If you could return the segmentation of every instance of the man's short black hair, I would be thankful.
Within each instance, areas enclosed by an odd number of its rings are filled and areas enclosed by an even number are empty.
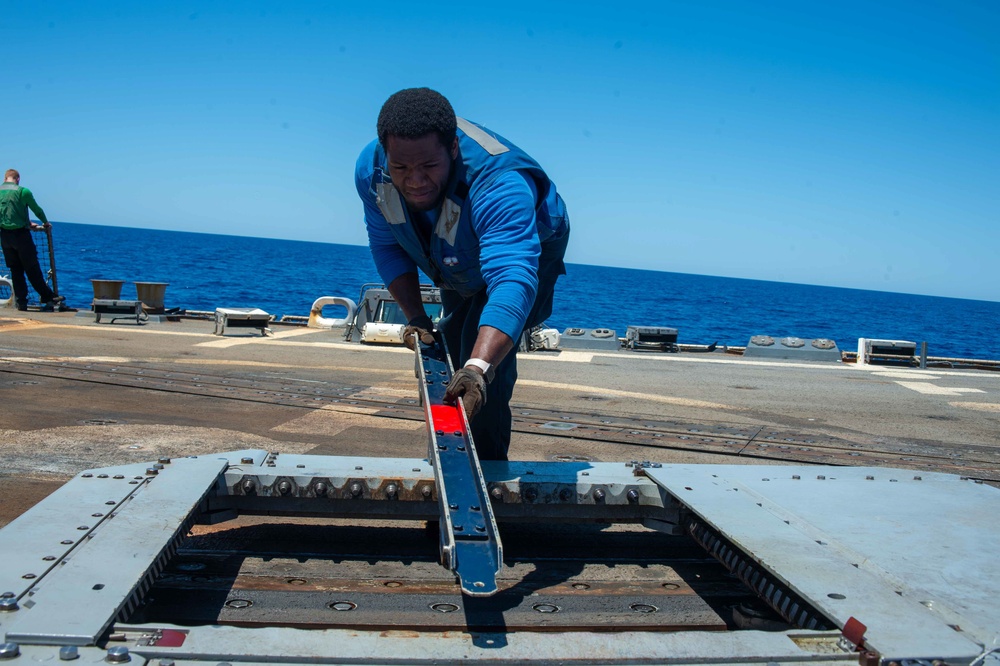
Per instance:
[[[452,106],[444,96],[433,90],[425,87],[405,89],[395,93],[384,103],[378,116],[377,129],[379,142],[385,147],[389,136],[411,139],[416,139],[432,133],[436,133],[444,146],[450,148],[456,136],[456,117]]]

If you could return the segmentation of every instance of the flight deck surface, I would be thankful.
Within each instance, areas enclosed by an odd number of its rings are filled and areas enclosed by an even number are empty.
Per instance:
[[[417,663],[475,658],[505,662],[587,660],[596,663],[669,660],[750,662],[759,654],[790,664],[852,655],[837,647],[847,620],[866,621],[872,649],[915,658],[949,656],[961,663],[997,637],[989,590],[996,579],[994,515],[1000,471],[1000,375],[996,372],[748,359],[725,354],[570,350],[520,354],[510,463],[482,464],[504,546],[496,593],[484,599],[462,595],[453,575],[438,562],[437,530],[424,527],[439,514],[412,352],[402,348],[344,343],[340,331],[273,325],[271,335],[238,331],[214,336],[212,321],[186,319],[155,324],[100,323],[69,313],[0,317],[0,390],[6,406],[0,442],[0,526],[54,492],[28,515],[50,515],[36,525],[15,521],[6,532],[5,575],[22,607],[0,617],[0,627],[34,659],[51,658],[44,645],[73,645],[99,659],[117,643],[149,658],[250,662],[263,655],[288,662]],[[101,579],[101,566],[125,553],[119,578]],[[162,636],[186,630],[183,650]],[[67,552],[49,552],[45,542],[58,537]],[[37,573],[34,560],[67,564]],[[116,484],[125,489],[105,497],[97,490]],[[256,648],[238,630],[254,627]],[[782,617],[759,606],[766,597]]]

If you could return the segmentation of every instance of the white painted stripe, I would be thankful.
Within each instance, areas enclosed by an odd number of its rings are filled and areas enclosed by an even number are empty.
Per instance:
[[[966,402],[948,402],[950,406],[973,410],[976,411],[993,412],[1000,413],[1000,403],[988,403]]]
[[[124,326],[105,324],[93,324],[87,325],[65,324],[56,323],[48,324],[38,324],[38,328],[45,328],[56,327],[62,329],[68,329],[86,331],[106,331],[110,333],[120,333],[124,328]],[[153,327],[147,324],[141,327],[137,326],[128,328],[128,333],[182,336],[193,337],[215,337],[212,332],[199,333],[195,332],[175,331],[164,330]],[[210,330],[214,325],[214,321],[210,320],[205,320],[206,325]]]
[[[596,354],[590,352],[572,351],[562,351],[556,356],[539,356],[538,359],[542,359],[575,363],[590,363]],[[525,359],[532,360],[536,360],[535,355],[518,355],[518,363]]]
[[[509,151],[508,147],[503,145],[495,138],[463,118],[456,117],[457,125],[466,135],[477,143],[491,155],[498,155]]]
[[[518,379],[518,385],[567,390],[579,393],[588,393],[603,396],[610,396],[649,401],[681,406],[689,407],[736,411],[745,411],[747,408],[719,403],[654,394],[619,390],[584,385],[523,379]]]
[[[277,341],[314,333],[316,329],[302,328],[282,331],[266,336],[261,336],[256,334],[252,334],[239,337],[222,337],[211,342],[198,343],[194,346],[220,348],[225,348],[243,345]]]
[[[967,393],[986,393],[980,389],[970,388],[957,388],[936,386],[927,382],[911,382],[897,381],[896,383],[904,387],[922,394],[931,395],[961,395]]]
[[[942,373],[934,373],[925,371],[917,370],[908,371],[904,370],[896,370],[892,371],[873,371],[872,376],[902,379],[913,379],[917,378],[929,381],[940,379]]]

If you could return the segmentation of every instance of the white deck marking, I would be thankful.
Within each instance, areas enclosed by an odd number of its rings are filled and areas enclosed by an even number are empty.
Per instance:
[[[577,351],[560,351],[557,356],[539,356],[520,354],[518,358],[519,363],[522,359],[539,360],[549,360],[565,362],[582,363],[590,363],[593,359],[596,353]]]
[[[384,419],[373,420],[370,415],[379,411],[374,409],[365,410],[361,409],[348,410],[339,405],[337,409],[328,405],[270,429],[274,432],[282,432],[300,434],[310,434],[326,436],[334,436],[353,426],[376,426],[381,429],[404,431],[417,431],[427,427],[423,421],[408,421],[400,419]]]
[[[940,379],[941,373],[932,373],[920,370],[893,370],[889,371],[873,371],[872,376],[902,379],[913,379],[918,378],[930,381]]]
[[[948,402],[950,406],[973,410],[976,411],[993,412],[1000,413],[1000,403],[988,403],[966,402]]]
[[[542,388],[549,388],[573,391],[579,393],[589,393],[649,401],[682,406],[711,409],[721,409],[735,411],[745,411],[746,408],[712,402],[646,393],[616,390],[602,387],[524,379],[519,379],[517,384]]]
[[[126,327],[112,324],[82,325],[77,324],[43,323],[40,322],[36,324],[36,328],[50,328],[57,327],[61,329],[73,329],[87,331],[100,331],[119,332]],[[129,326],[128,331],[144,334],[166,335],[192,337],[219,337],[210,332],[203,333],[179,331],[170,331],[152,328],[148,324],[141,326]]]
[[[12,357],[0,357],[0,360],[10,362],[47,363],[86,362],[115,363],[123,364],[128,363],[134,360],[126,357],[112,357],[90,356],[79,357],[73,356],[24,357]]]
[[[238,337],[229,337],[221,336],[221,338],[213,342],[199,343],[197,346],[224,348],[249,344],[253,344],[268,340],[283,340],[287,338],[296,337],[309,334],[314,333],[314,329],[305,328],[283,331],[266,336],[250,335]]]
[[[957,388],[936,386],[927,382],[911,382],[897,381],[896,383],[904,387],[923,394],[930,395],[948,395],[952,396],[961,395],[967,393],[986,393],[982,390],[973,388]]]
[[[168,362],[180,365],[205,365],[274,368],[303,368],[315,370],[331,370],[347,372],[356,372],[374,374],[385,374],[406,376],[405,370],[398,368],[373,368],[369,366],[347,366],[340,363],[328,364],[294,364],[243,360],[221,359],[169,359],[163,358],[155,359],[147,358],[146,361]],[[286,380],[310,383],[305,380],[285,377]],[[412,368],[408,374],[412,380]]]
[[[839,362],[831,362],[822,364],[785,361],[778,362],[772,361],[747,361],[734,356],[729,356],[712,358],[696,357],[686,357],[670,353],[664,353],[659,355],[638,353],[631,354],[624,352],[599,352],[567,351],[563,350],[554,355],[542,352],[535,353],[519,354],[518,359],[519,363],[523,361],[584,362],[589,362],[596,358],[605,358],[619,360],[635,360],[652,363],[663,362],[723,364],[734,364],[770,367],[797,368],[805,368],[829,370],[843,369],[847,365]]]

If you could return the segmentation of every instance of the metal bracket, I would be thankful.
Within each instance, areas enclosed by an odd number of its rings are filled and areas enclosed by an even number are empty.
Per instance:
[[[453,373],[443,338],[438,332],[432,345],[417,344],[417,370],[429,437],[428,459],[433,466],[438,493],[440,516],[441,562],[457,575],[464,593],[471,596],[490,596],[498,591],[496,576],[502,566],[502,546],[465,411],[460,399],[455,405],[444,404],[444,395]]]

